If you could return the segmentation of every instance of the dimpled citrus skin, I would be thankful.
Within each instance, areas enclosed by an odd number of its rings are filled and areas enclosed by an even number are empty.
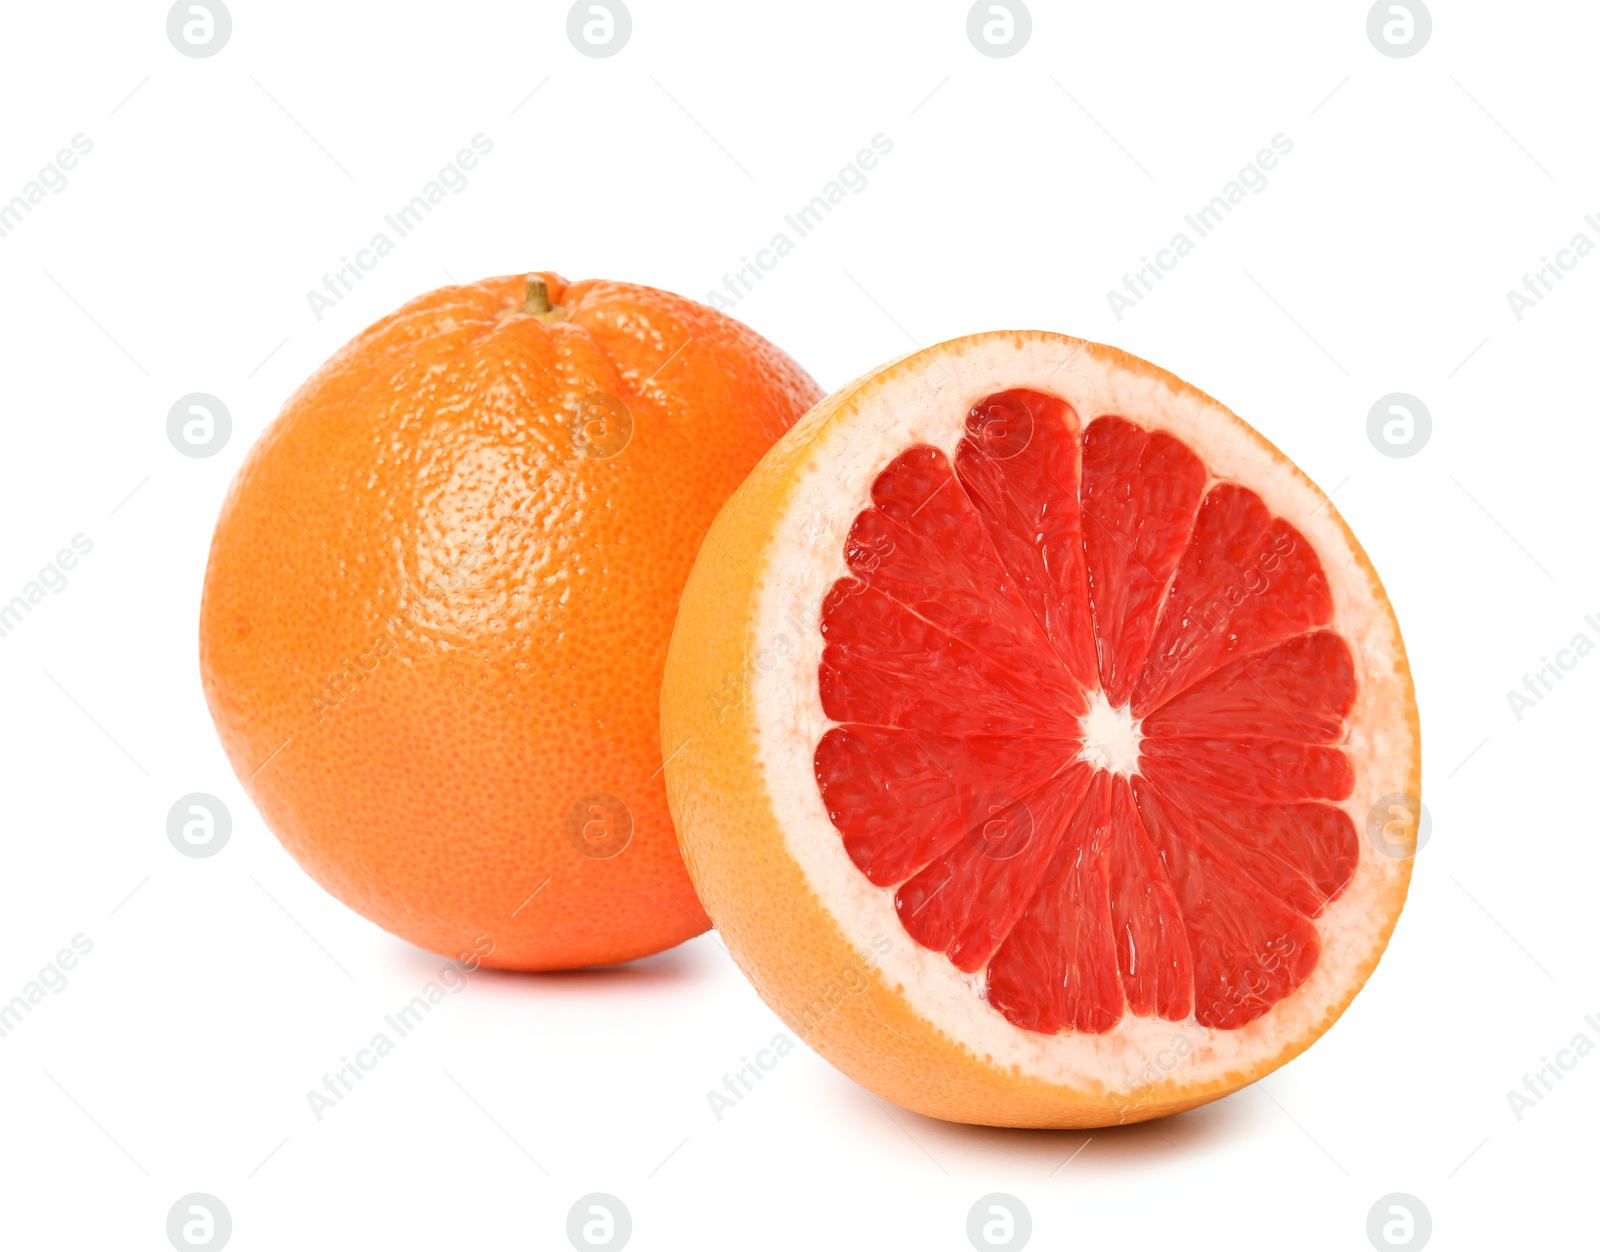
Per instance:
[[[360,334],[300,388],[248,456],[223,506],[212,544],[201,607],[200,660],[205,694],[227,756],[274,834],[317,882],[360,913],[410,942],[449,956],[478,952],[489,966],[545,970],[624,961],[669,947],[708,928],[678,853],[662,782],[657,695],[678,598],[708,523],[767,447],[821,396],[814,382],[787,356],[746,327],[699,304],[649,287],[536,274],[429,292]],[[568,835],[569,812],[596,794],[620,799],[632,819],[632,838],[616,856],[588,856]],[[573,411],[596,391],[618,398],[632,419],[632,438],[614,456],[583,455]],[[610,453],[603,411],[586,408],[583,429]],[[530,299],[530,277],[544,280],[553,311]]]

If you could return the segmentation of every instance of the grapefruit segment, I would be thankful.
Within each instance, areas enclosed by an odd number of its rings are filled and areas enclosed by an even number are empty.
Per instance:
[[[1254,491],[1226,482],[1209,491],[1200,505],[1190,537],[1165,598],[1149,655],[1131,695],[1132,709],[1141,717],[1229,659],[1264,648],[1292,634],[1326,623],[1333,608],[1316,553],[1289,523],[1272,516]]]
[[[1199,1025],[1233,1030],[1254,1020],[1297,988],[1315,966],[1320,946],[1317,932],[1307,919],[1278,898],[1239,863],[1224,857],[1202,837],[1183,801],[1142,779],[1133,783],[1144,825],[1157,845],[1177,893],[1194,968],[1195,1017]]]
[[[1078,611],[1087,593],[1079,510],[1060,506],[1078,495],[1079,466],[1077,416],[1063,400],[1023,388],[992,394],[971,408],[956,459],[961,487],[981,517],[985,531],[1003,568],[1019,584],[1035,621],[1065,669],[1079,686],[1090,686],[1096,668],[1088,618]]]
[[[1253,734],[1327,744],[1338,742],[1356,696],[1354,665],[1347,642],[1336,633],[1324,630],[1298,635],[1224,666],[1142,719],[1142,734],[1148,738],[1238,734],[1240,727],[1249,727]]]
[[[1126,1000],[1117,974],[1108,877],[1102,853],[1108,832],[1102,819],[1107,784],[1098,782],[1055,851],[1047,888],[1037,893],[989,968],[988,999],[1008,1020],[1023,1029],[1046,1034],[1069,1030],[1095,1034],[1109,1029],[1123,1014]]]
[[[1143,767],[1146,774],[1171,778],[1174,790],[1207,789],[1263,802],[1287,802],[1302,799],[1346,799],[1352,791],[1353,776],[1347,760],[1339,749],[1275,739],[1238,738],[1148,739],[1143,746]]]
[[[947,842],[945,851],[897,890],[896,906],[907,933],[925,947],[945,953],[957,968],[970,973],[982,969],[1018,921],[1050,870],[1052,855],[1078,809],[1094,772],[1080,764],[1073,764],[1062,775],[1015,799],[993,794],[986,798],[964,838]]]
[[[934,734],[1041,734],[1065,737],[1071,729],[1073,703],[1081,704],[1081,694],[1044,671],[1035,682],[1025,666],[1026,649],[997,629],[975,642],[925,619],[869,582],[858,582],[836,589],[827,602],[821,627],[827,646],[819,672],[822,697],[831,717],[843,722],[897,727]]]
[[[849,574],[834,585],[823,605],[821,631],[826,644],[824,699],[834,720],[919,729],[933,733],[1071,733],[1074,714],[1083,710],[1081,688],[1049,661],[1048,651],[1022,597],[985,536],[983,525],[942,453],[930,448],[913,448],[885,469],[874,482],[872,507],[862,511],[851,528],[845,552]]]
[[[1111,704],[1124,705],[1148,654],[1162,598],[1189,539],[1206,481],[1205,467],[1187,446],[1163,432],[1151,432],[1121,418],[1105,415],[1090,424],[1083,441],[1083,488],[1084,542],[1101,684]]]
[[[1014,751],[1011,736],[919,735],[897,727],[851,724],[832,727],[818,744],[815,760],[821,795],[855,865],[876,885],[891,886],[910,879],[967,834],[999,847],[1009,828],[995,826],[1026,793],[1035,764]],[[1075,743],[1041,741],[1035,743],[1040,755],[1064,757],[1076,749]]]
[[[1117,961],[1130,1013],[1174,1020],[1186,1019],[1193,1006],[1193,961],[1185,934],[1183,913],[1161,855],[1137,812],[1130,781],[1123,776],[1101,775],[1102,783],[1108,790],[1111,831],[1106,860]]]
[[[974,336],[904,358],[832,395],[766,458],[718,517],[685,593],[662,696],[668,787],[690,871],[729,948],[766,998],[826,1056],[877,1093],[934,1116],[1011,1125],[1105,1125],[1189,1108],[1259,1077],[1305,1048],[1340,1014],[1376,964],[1403,903],[1411,863],[1386,857],[1356,832],[1376,799],[1420,792],[1416,716],[1402,642],[1380,583],[1331,504],[1278,452],[1220,405],[1146,363],[1097,345],[1031,331]],[[750,673],[745,703],[720,719],[695,702],[696,688],[732,666]],[[872,952],[866,990],[814,1021],[817,996]]]
[[[1351,883],[1360,854],[1354,825],[1345,809],[1328,803],[1259,804],[1224,795],[1192,791],[1188,795],[1189,808],[1202,838],[1231,860],[1253,863],[1258,879],[1286,903],[1307,917],[1316,916]],[[1154,783],[1161,775],[1153,769],[1146,776]]]

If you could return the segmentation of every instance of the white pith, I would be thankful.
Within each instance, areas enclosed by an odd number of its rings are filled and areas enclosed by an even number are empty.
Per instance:
[[[1089,696],[1089,708],[1082,718],[1083,743],[1078,759],[1098,768],[1128,777],[1138,772],[1139,748],[1142,737],[1138,720],[1134,718],[1128,705],[1112,706],[1102,691],[1096,690]]]
[[[788,849],[823,906],[854,945],[865,950],[874,935],[889,935],[893,946],[880,962],[881,975],[916,1011],[977,1057],[1010,1072],[1140,1102],[1173,1088],[1244,1074],[1316,1028],[1345,1001],[1352,980],[1378,947],[1408,866],[1379,853],[1365,837],[1367,807],[1379,797],[1406,790],[1417,751],[1397,630],[1325,497],[1217,407],[1097,357],[1064,338],[1030,335],[982,337],[940,360],[943,367],[891,374],[866,384],[848,421],[830,422],[807,448],[807,464],[767,547],[749,648],[763,657],[763,672],[751,691],[759,757]],[[815,746],[832,724],[822,709],[818,681],[821,600],[845,573],[844,540],[880,471],[907,447],[924,442],[953,457],[971,405],[997,391],[1020,386],[1059,396],[1073,406],[1081,425],[1111,413],[1181,438],[1206,464],[1213,480],[1247,485],[1306,538],[1320,557],[1335,604],[1331,627],[1346,637],[1354,657],[1359,692],[1343,744],[1356,780],[1347,808],[1360,835],[1360,858],[1353,881],[1314,923],[1321,939],[1321,958],[1305,985],[1238,1031],[1128,1014],[1107,1033],[1045,1035],[1016,1028],[984,1000],[985,973],[963,974],[944,954],[921,948],[906,934],[895,911],[893,888],[875,887],[853,863],[822,804],[813,766]],[[1087,730],[1106,767],[1128,771],[1137,766],[1137,731],[1131,719],[1107,707]]]

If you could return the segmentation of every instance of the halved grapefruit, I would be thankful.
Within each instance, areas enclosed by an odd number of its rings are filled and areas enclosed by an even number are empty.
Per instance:
[[[1420,794],[1419,725],[1400,631],[1375,571],[1330,502],[1286,457],[1228,410],[1168,373],[1114,349],[1042,332],[999,332],[959,339],[900,359],[830,395],[774,446],[716,518],[685,590],[667,664],[661,705],[669,798],[689,870],[708,913],[760,994],[808,1043],[867,1089],[921,1113],[956,1121],[1015,1126],[1101,1126],[1178,1112],[1240,1088],[1302,1052],[1339,1016],[1376,965],[1404,902],[1412,865],[1386,808],[1382,838],[1366,837],[1373,805]]]

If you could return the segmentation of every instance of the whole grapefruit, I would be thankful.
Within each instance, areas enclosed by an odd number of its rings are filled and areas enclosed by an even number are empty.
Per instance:
[[[689,300],[648,287],[539,273],[442,288],[414,300],[358,335],[306,382],[248,455],[223,505],[210,551],[199,621],[203,690],[229,760],[269,826],[299,863],[331,893],[384,928],[426,949],[509,968],[547,969],[626,961],[676,944],[709,926],[681,863],[665,799],[657,703],[679,593],[716,510],[766,450],[821,394],[809,376],[785,354],[742,324]]]

